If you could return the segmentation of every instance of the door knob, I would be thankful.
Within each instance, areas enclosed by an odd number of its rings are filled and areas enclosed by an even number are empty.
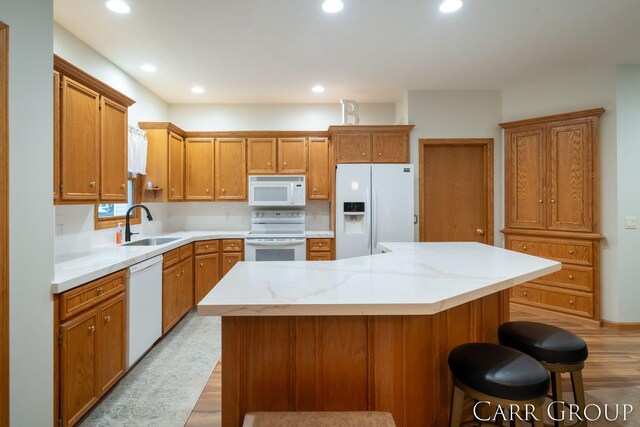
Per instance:
[[[482,235],[484,234],[484,230],[479,228],[476,230],[477,234]]]

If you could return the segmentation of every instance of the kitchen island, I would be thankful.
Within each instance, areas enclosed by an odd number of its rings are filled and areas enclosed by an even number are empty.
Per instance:
[[[383,254],[326,262],[254,262],[237,264],[198,305],[198,314],[222,316],[222,359],[224,363],[222,383],[222,423],[224,427],[241,426],[245,413],[250,411],[375,410],[391,412],[398,426],[441,426],[447,424],[452,387],[446,361],[449,351],[458,344],[475,341],[497,342],[497,327],[508,318],[508,288],[559,270],[561,263],[475,243],[380,243]]]

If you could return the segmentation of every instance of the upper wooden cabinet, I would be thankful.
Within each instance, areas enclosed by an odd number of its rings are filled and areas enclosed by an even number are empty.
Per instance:
[[[185,179],[186,183],[185,200],[198,200],[205,201],[214,199],[214,138],[187,138],[186,141]]]
[[[335,155],[336,163],[409,163],[409,133],[414,125],[398,125],[396,126],[332,126],[328,129],[335,146]]]
[[[244,201],[247,200],[247,170],[245,144],[245,138],[217,138],[215,142],[215,201],[226,200]]]
[[[127,181],[127,108],[135,102],[54,54],[54,186],[54,203],[64,203],[127,202]]]
[[[306,164],[307,160],[306,151],[306,138],[278,138],[278,173],[305,174],[306,172]]]
[[[248,162],[247,166],[249,174],[272,174],[276,173],[276,138],[248,138],[247,142],[248,156]]]
[[[505,171],[506,221],[507,228],[522,228],[576,232],[598,232],[596,217],[597,198],[594,193],[597,177],[596,167],[597,151],[597,140],[595,132],[602,109],[551,117],[548,121],[526,121],[500,124],[505,129],[506,159]]]
[[[308,200],[331,200],[331,172],[330,147],[328,138],[309,138],[308,147],[308,170],[306,187]]]
[[[185,152],[184,139],[178,135],[174,134],[173,132],[169,132],[168,141],[169,152],[168,153],[168,184],[169,190],[168,197],[169,201],[183,200],[184,196],[184,168],[185,164],[184,157]]]

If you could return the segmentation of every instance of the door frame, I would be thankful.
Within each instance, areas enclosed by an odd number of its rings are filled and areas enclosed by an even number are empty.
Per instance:
[[[485,163],[485,181],[484,186],[486,193],[485,204],[486,202],[487,222],[485,233],[487,237],[487,244],[494,245],[494,175],[493,138],[454,138],[438,139],[420,138],[419,143],[419,237],[419,241],[425,241],[426,227],[425,217],[426,215],[426,202],[423,196],[425,188],[424,165],[425,165],[424,152],[426,147],[438,147],[477,146],[483,147]]]
[[[9,296],[9,200],[8,196],[9,190],[9,169],[8,152],[9,148],[8,97],[8,71],[9,27],[0,20],[0,163],[0,303],[0,425],[9,425]]]

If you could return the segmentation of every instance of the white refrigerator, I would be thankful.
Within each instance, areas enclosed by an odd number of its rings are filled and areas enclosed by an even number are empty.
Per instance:
[[[338,164],[336,174],[336,258],[340,259],[380,253],[376,246],[380,241],[409,242],[414,241],[414,173],[412,164]]]

